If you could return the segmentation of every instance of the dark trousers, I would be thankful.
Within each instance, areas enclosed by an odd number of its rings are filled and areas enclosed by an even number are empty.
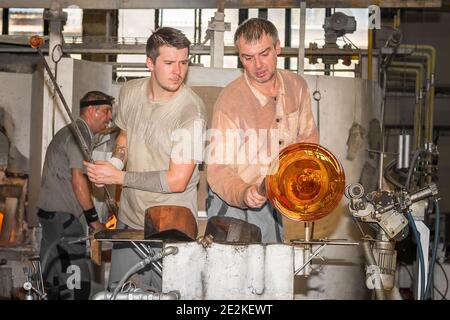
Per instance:
[[[250,209],[243,209],[230,206],[208,187],[208,196],[206,205],[208,219],[214,216],[224,216],[239,219],[254,224],[260,228],[262,236],[262,243],[282,243],[283,241],[284,230],[281,216],[273,207],[270,202],[268,202],[260,208]]]
[[[44,284],[49,299],[56,300],[85,300],[89,298],[91,288],[90,281],[90,271],[89,266],[90,260],[86,253],[86,248],[85,231],[78,218],[71,214],[59,212],[48,212],[40,209],[38,213],[39,220],[42,227],[42,237],[40,251],[40,255],[43,271]]]

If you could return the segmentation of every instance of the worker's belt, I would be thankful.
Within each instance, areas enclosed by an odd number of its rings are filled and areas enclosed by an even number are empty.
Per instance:
[[[38,216],[39,217],[46,220],[50,220],[54,218],[56,213],[57,212],[51,212],[40,209],[39,210],[37,214]],[[70,214],[68,214],[68,218],[67,220],[63,222],[62,227],[65,229],[69,227],[73,222],[76,218],[74,215]]]
[[[38,216],[39,217],[43,219],[47,219],[46,220],[54,218],[55,214],[55,212],[51,212],[40,209],[39,210],[37,214]]]

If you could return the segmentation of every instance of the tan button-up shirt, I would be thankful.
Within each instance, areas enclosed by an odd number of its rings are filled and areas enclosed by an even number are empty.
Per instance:
[[[207,176],[208,183],[212,190],[231,206],[240,207],[246,207],[243,200],[244,192],[250,185],[261,183],[268,170],[270,163],[277,158],[280,150],[291,144],[299,142],[309,142],[318,143],[319,135],[312,115],[310,95],[305,80],[296,74],[285,70],[278,70],[277,75],[280,85],[277,97],[268,97],[264,95],[251,85],[245,74],[232,82],[222,91],[215,105],[209,139],[209,144],[206,148]]]

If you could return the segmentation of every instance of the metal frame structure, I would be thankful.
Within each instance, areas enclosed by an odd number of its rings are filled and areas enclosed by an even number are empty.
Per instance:
[[[240,9],[249,8],[298,8],[300,4],[301,0],[190,0],[192,1],[176,0],[167,1],[161,0],[152,0],[154,1],[142,0],[115,1],[107,0],[58,0],[57,2],[64,8],[73,7],[71,8],[92,9],[158,9],[162,8],[173,9],[212,9],[222,5],[225,8],[236,8]],[[366,8],[373,4],[374,0],[316,0],[314,1],[307,1],[307,8]],[[442,0],[403,0],[380,0],[376,3],[379,7],[390,8],[411,8],[438,7],[442,6]],[[0,8],[50,8],[54,0],[4,0],[0,2]]]

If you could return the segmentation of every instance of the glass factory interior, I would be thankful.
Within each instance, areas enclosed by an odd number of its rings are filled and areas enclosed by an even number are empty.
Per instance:
[[[208,211],[210,196],[206,161],[199,163],[196,212],[186,211],[195,218],[193,234],[147,237],[147,228],[121,229],[116,214],[125,187],[113,183],[101,188],[90,182],[90,197],[104,229],[94,233],[83,218],[72,215],[84,227],[81,237],[60,237],[47,247],[61,251],[68,245],[82,244],[90,275],[87,295],[83,299],[100,300],[202,299],[327,300],[447,300],[450,295],[450,111],[450,64],[445,61],[450,55],[450,0],[395,0],[291,1],[171,0],[167,1],[45,0],[0,0],[0,252],[0,300],[82,299],[77,295],[55,295],[46,281],[49,266],[59,262],[50,254],[42,254],[43,225],[38,206],[47,148],[59,130],[74,123],[82,108],[80,101],[87,91],[98,90],[113,96],[111,124],[92,138],[92,152],[85,160],[108,160],[113,156],[116,141],[123,128],[115,125],[121,88],[134,80],[152,76],[146,54],[147,39],[156,30],[165,27],[180,29],[190,41],[187,75],[184,82],[205,105],[206,129],[212,128],[216,102],[225,88],[248,71],[233,38],[239,25],[252,18],[267,20],[277,27],[280,46],[275,67],[301,77],[308,86],[307,96],[320,139],[318,144],[297,143],[280,150],[278,171],[266,176],[261,184],[266,201],[281,218],[283,227],[282,241],[263,243],[258,226],[238,219],[212,219]],[[131,247],[140,265],[131,263],[114,288],[109,282],[114,249],[122,245]],[[136,274],[145,265],[162,278],[160,287],[146,286]],[[65,265],[66,283],[58,284],[68,290],[78,286],[80,269],[73,265]],[[177,221],[185,214],[170,207]],[[234,238],[231,231],[239,228],[242,233]],[[152,210],[146,210],[145,224],[152,214]]]

